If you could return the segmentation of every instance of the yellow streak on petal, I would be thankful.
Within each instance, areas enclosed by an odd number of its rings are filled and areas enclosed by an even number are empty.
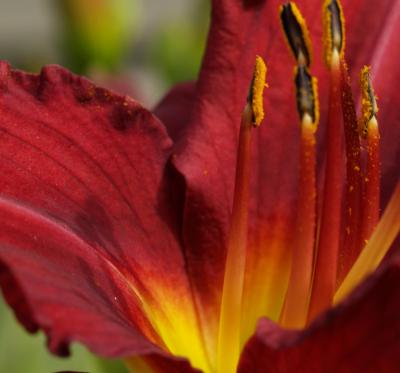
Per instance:
[[[180,295],[176,288],[167,289],[159,284],[155,284],[152,288],[157,301],[156,305],[149,302],[145,305],[145,310],[154,328],[167,348],[169,352],[176,356],[182,356],[188,358],[191,364],[195,367],[207,373],[211,371],[210,365],[204,347],[202,338],[191,297],[184,291]]]
[[[243,298],[241,348],[254,333],[257,323],[261,317],[266,317],[274,321],[278,322],[287,289],[289,278],[292,253],[290,235],[293,227],[288,222],[289,217],[285,215],[277,215],[271,220],[265,221],[255,228],[254,235],[248,247],[248,255],[246,258],[246,265],[245,284]]]
[[[267,87],[266,81],[266,77],[267,69],[266,65],[261,56],[256,56],[256,60],[255,64],[254,73],[251,90],[252,90],[252,98],[251,105],[253,114],[254,124],[257,128],[261,123],[264,117],[264,109],[263,102],[264,104],[263,94],[265,87]]]
[[[338,303],[350,293],[365,277],[376,269],[394,241],[399,233],[400,229],[400,183],[398,183],[396,188],[382,217],[372,235],[358,258],[334,296],[334,303]]]
[[[110,261],[106,261],[109,267],[115,275],[118,278],[127,286],[136,300],[137,304],[142,310],[144,315],[150,323],[152,328],[157,334],[158,339],[152,335],[152,331],[146,330],[141,330],[144,335],[152,342],[173,355],[186,357],[195,368],[198,368],[207,373],[211,372],[210,364],[203,343],[201,333],[189,289],[186,285],[176,282],[174,286],[170,283],[160,283],[159,279],[155,280],[148,278],[147,283],[148,288],[153,290],[151,299],[140,293],[134,281],[124,274],[114,265]],[[159,338],[162,341],[160,346]]]

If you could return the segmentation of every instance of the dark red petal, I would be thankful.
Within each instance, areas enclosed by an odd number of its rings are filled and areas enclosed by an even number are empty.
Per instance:
[[[166,127],[169,135],[174,141],[176,141],[183,136],[183,132],[189,122],[192,109],[194,102],[196,90],[196,84],[189,82],[179,84],[172,88],[157,106],[154,110],[154,114],[161,120]]]
[[[8,301],[28,330],[43,328],[49,337],[49,347],[54,353],[65,354],[69,341],[80,340],[97,353],[108,356],[128,356],[138,353],[161,351],[152,344],[158,344],[164,348],[182,336],[175,318],[186,325],[196,342],[197,323],[192,304],[191,293],[177,236],[180,212],[172,185],[168,181],[164,166],[170,154],[170,141],[160,122],[133,100],[113,94],[59,67],[46,67],[39,76],[11,70],[3,61],[0,65],[0,173],[1,177],[0,212],[1,217],[0,236],[1,285]],[[174,352],[183,354],[183,343]]]
[[[321,316],[308,329],[299,332],[281,329],[277,325],[266,319],[260,321],[255,335],[249,340],[242,354],[238,373],[275,372],[365,372],[397,372],[400,362],[400,257],[386,266],[381,268],[361,285],[341,304]]]
[[[49,338],[48,342],[50,350],[54,353],[64,355],[68,353],[68,342],[73,339],[85,343],[97,353],[114,356],[130,354],[130,349],[146,352],[155,348],[145,338],[140,331],[149,327],[145,320],[140,320],[143,316],[128,282],[100,250],[89,245],[63,224],[36,211],[6,200],[2,197],[0,201],[0,214],[2,222],[0,255],[7,270],[1,274],[3,278],[21,285],[15,290],[5,286],[11,283],[1,282],[7,300],[15,309],[19,319],[32,330],[31,321],[45,330]],[[111,345],[108,341],[111,336],[116,343]]]

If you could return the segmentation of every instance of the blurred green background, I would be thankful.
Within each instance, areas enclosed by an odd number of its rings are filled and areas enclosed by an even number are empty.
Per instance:
[[[148,107],[155,105],[175,82],[196,79],[205,45],[209,16],[209,2],[204,0],[0,0],[0,58],[10,61],[14,67],[37,73],[43,65],[51,63],[61,64],[74,72],[88,76],[97,83],[125,94],[130,94]],[[0,296],[0,372],[27,373],[41,373],[72,370],[97,373],[108,372],[114,373],[126,372],[120,361],[103,360],[90,354],[84,347],[77,345],[72,346],[72,357],[65,359],[57,358],[48,353],[45,346],[45,337],[41,334],[31,336],[16,322],[11,311]]]
[[[83,74],[104,85],[114,85],[139,97],[145,103],[151,105],[158,101],[169,87],[177,81],[195,79],[198,71],[205,44],[208,26],[210,0],[36,0],[0,0],[0,58],[9,60],[13,66],[30,71],[39,71],[44,64],[55,63],[65,66],[77,73]]]

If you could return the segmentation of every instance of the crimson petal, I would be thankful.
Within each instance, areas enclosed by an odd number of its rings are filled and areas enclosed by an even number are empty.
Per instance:
[[[48,334],[50,351],[63,355],[68,353],[68,344],[73,340],[82,341],[94,352],[107,356],[127,356],[146,353],[158,354],[171,348],[175,354],[188,355],[173,338],[182,339],[182,322],[196,341],[197,325],[192,305],[191,295],[177,234],[180,213],[178,204],[165,173],[165,165],[170,154],[171,143],[161,123],[135,101],[96,87],[88,81],[56,66],[45,67],[39,76],[11,70],[6,63],[0,62],[0,169],[1,175],[0,212],[2,223],[0,239],[1,286],[8,301],[23,324],[31,331],[41,328]]]
[[[186,82],[188,83],[181,83],[172,88],[155,108],[154,113],[163,123],[166,127],[169,135],[174,141],[176,141],[183,136],[183,132],[188,129],[186,126],[190,120],[190,116],[195,98],[196,88],[195,83]]]

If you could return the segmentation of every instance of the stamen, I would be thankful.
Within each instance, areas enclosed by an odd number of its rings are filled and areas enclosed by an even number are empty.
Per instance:
[[[340,66],[338,57],[333,56],[332,63],[330,67],[330,92],[329,107],[327,129],[327,142],[325,179],[323,195],[323,203],[321,215],[320,230],[318,248],[316,255],[314,276],[311,297],[309,315],[309,320],[313,319],[322,311],[331,306],[336,285],[341,223],[342,188],[343,174],[343,158],[342,153],[343,141],[342,114],[341,101],[342,93],[340,77]],[[334,54],[337,54],[336,49],[333,50]]]
[[[319,120],[319,108],[317,86],[317,79],[311,76],[306,67],[300,66],[295,68],[295,81],[296,89],[297,107],[301,122],[307,113],[311,118],[311,123],[314,125],[315,129]]]
[[[265,75],[266,69],[261,57],[257,57],[254,76],[251,85],[249,98],[242,115],[239,139],[234,197],[225,269],[221,307],[217,358],[218,372],[234,373],[239,359],[240,351],[240,331],[242,300],[246,255],[248,224],[248,210],[251,157],[251,131],[259,119],[260,107],[254,106],[254,97],[257,96],[259,101],[262,96],[261,87],[265,87]]]
[[[379,220],[380,196],[380,164],[379,149],[380,137],[378,124],[376,114],[378,111],[377,103],[373,88],[370,80],[369,67],[364,67],[361,72],[362,106],[362,135],[367,139],[367,159],[366,176],[364,180],[363,211],[362,215],[361,234],[362,245],[364,245],[370,237]]]
[[[312,58],[312,52],[311,43],[308,30],[305,21],[298,8],[294,2],[290,2],[280,7],[280,18],[289,47],[293,54],[297,62],[301,66],[310,66]]]
[[[357,116],[347,66],[343,58],[341,61],[341,82],[343,91],[342,98],[343,119],[344,125],[346,160],[346,175],[347,177],[345,189],[345,200],[344,221],[345,232],[344,243],[339,252],[338,277],[338,284],[340,284],[358,256],[361,249],[360,241],[361,201],[361,161],[360,156],[361,150]]]
[[[312,273],[316,223],[316,178],[315,174],[316,164],[316,147],[315,130],[318,124],[313,121],[310,115],[306,111],[303,115],[301,123],[301,139],[300,162],[299,185],[299,195],[297,211],[296,231],[293,246],[293,252],[291,272],[289,283],[281,318],[281,324],[286,327],[291,328],[301,328],[305,326],[307,319]],[[297,90],[301,89],[296,84]],[[316,98],[316,94],[314,94],[314,101]],[[318,106],[315,102],[313,106]]]
[[[385,255],[400,232],[400,183],[398,183],[394,192],[388,204],[382,217],[367,244],[336,293],[334,299],[334,303],[337,303],[346,297],[366,276],[374,271],[380,263]]]
[[[343,11],[341,4],[339,0],[326,0],[323,7],[323,28],[324,52],[325,62],[329,68],[338,62],[341,57],[343,57],[345,46],[345,27]]]
[[[312,77],[308,70],[311,60],[310,56],[311,46],[305,21],[300,12],[294,3],[289,3],[281,7],[281,22],[291,50],[294,54],[298,65],[295,69],[296,102],[301,124],[301,137],[299,183],[299,189],[296,223],[296,230],[293,240],[292,264],[288,287],[280,320],[282,325],[289,328],[301,328],[305,326],[307,319],[311,282],[312,278],[316,222],[316,178],[315,174],[316,162],[316,143],[315,134],[319,119],[319,104],[316,78]],[[307,61],[304,60],[304,56],[308,56]]]

